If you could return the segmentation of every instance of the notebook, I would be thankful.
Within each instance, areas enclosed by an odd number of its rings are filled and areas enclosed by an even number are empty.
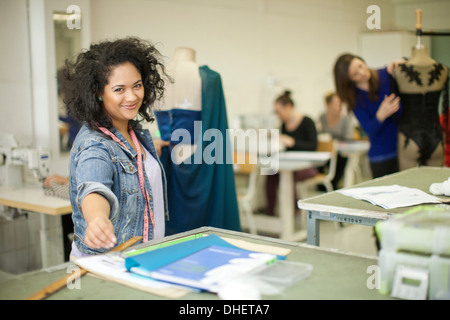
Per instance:
[[[177,284],[209,291],[216,292],[224,285],[246,274],[264,267],[270,263],[276,261],[276,255],[271,254],[254,252],[236,248],[217,246],[213,245],[203,249],[185,257],[153,271],[148,274],[151,278]]]
[[[130,257],[125,259],[125,266],[127,270],[144,276],[159,280],[170,282],[195,288],[215,292],[223,281],[230,281],[231,277],[227,278],[225,276],[231,269],[233,275],[238,275],[263,265],[278,258],[285,259],[274,254],[257,252],[238,248],[216,235],[212,234],[207,236],[191,240]],[[211,276],[217,272],[213,269],[221,270],[221,279],[217,280],[217,275]]]
[[[176,261],[198,251],[210,246],[215,245],[226,247],[234,247],[233,245],[222,239],[216,235],[212,234],[203,237],[175,244],[171,246],[165,247],[141,254],[129,257],[125,259],[125,266],[128,271],[135,271],[144,274],[148,274],[153,271],[168,264]]]

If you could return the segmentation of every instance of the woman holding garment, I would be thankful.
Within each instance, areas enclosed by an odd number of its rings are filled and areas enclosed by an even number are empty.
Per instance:
[[[113,42],[107,41],[92,45],[88,51],[80,53],[73,63],[66,62],[65,76],[69,82],[66,101],[72,114],[84,124],[73,144],[70,160],[70,198],[73,210],[74,236],[71,256],[81,256],[102,253],[117,245],[122,243],[135,236],[143,236],[145,241],[164,236],[165,221],[168,217],[165,175],[158,158],[156,148],[148,131],[140,129],[138,117],[152,122],[151,111],[153,103],[162,97],[164,90],[164,82],[161,77],[165,67],[158,61],[159,53],[155,48],[145,41],[135,38],[125,38]]]
[[[336,89],[338,94],[342,101],[347,104],[348,109],[353,112],[369,138],[371,146],[368,155],[373,178],[380,177],[384,175],[393,173],[399,170],[397,151],[397,136],[398,128],[393,116],[400,110],[400,100],[393,91],[391,76],[393,64],[386,68],[375,70],[369,68],[361,57],[350,54],[344,54],[339,57],[334,66],[334,74]]]

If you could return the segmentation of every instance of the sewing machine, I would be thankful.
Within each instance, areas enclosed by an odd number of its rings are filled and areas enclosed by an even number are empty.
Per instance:
[[[49,169],[50,155],[49,151],[43,148],[38,148],[20,147],[12,134],[8,133],[0,133],[0,185],[13,186],[22,186],[24,179],[24,169],[28,169],[33,173],[33,177],[41,183],[49,173]]]

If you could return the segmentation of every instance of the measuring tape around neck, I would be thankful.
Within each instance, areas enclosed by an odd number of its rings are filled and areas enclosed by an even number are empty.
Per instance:
[[[143,241],[146,242],[150,239],[148,238],[149,230],[149,225],[148,220],[150,215],[150,219],[153,227],[155,226],[153,212],[150,205],[150,198],[148,193],[145,187],[144,177],[144,173],[142,159],[142,153],[139,142],[137,138],[133,129],[129,125],[129,132],[132,139],[135,145],[137,153],[138,176],[139,180],[140,188],[144,198],[145,203],[144,206],[145,207],[144,216]],[[123,146],[125,149],[129,150],[124,143],[119,140],[114,134],[107,129],[103,127],[98,127],[101,131],[112,138],[116,142]]]

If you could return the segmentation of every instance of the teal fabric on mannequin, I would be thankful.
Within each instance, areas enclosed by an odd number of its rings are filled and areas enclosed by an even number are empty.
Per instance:
[[[220,74],[210,69],[206,66],[201,66],[199,70],[202,83],[201,135],[195,142],[197,146],[195,153],[186,161],[176,165],[171,159],[172,145],[168,148],[163,148],[161,159],[167,175],[168,185],[168,196],[170,219],[166,224],[166,235],[182,232],[203,226],[212,226],[231,230],[240,231],[240,224],[232,161],[232,150],[227,150],[228,143],[226,139],[230,139],[227,132],[228,126],[226,107]],[[210,139],[205,139],[205,133],[210,129],[214,129],[216,133],[220,132],[223,139]],[[210,163],[204,159],[204,155],[213,155],[215,161]],[[199,125],[194,130],[199,130]],[[173,126],[171,130],[177,130]],[[209,150],[215,150],[211,154]]]

